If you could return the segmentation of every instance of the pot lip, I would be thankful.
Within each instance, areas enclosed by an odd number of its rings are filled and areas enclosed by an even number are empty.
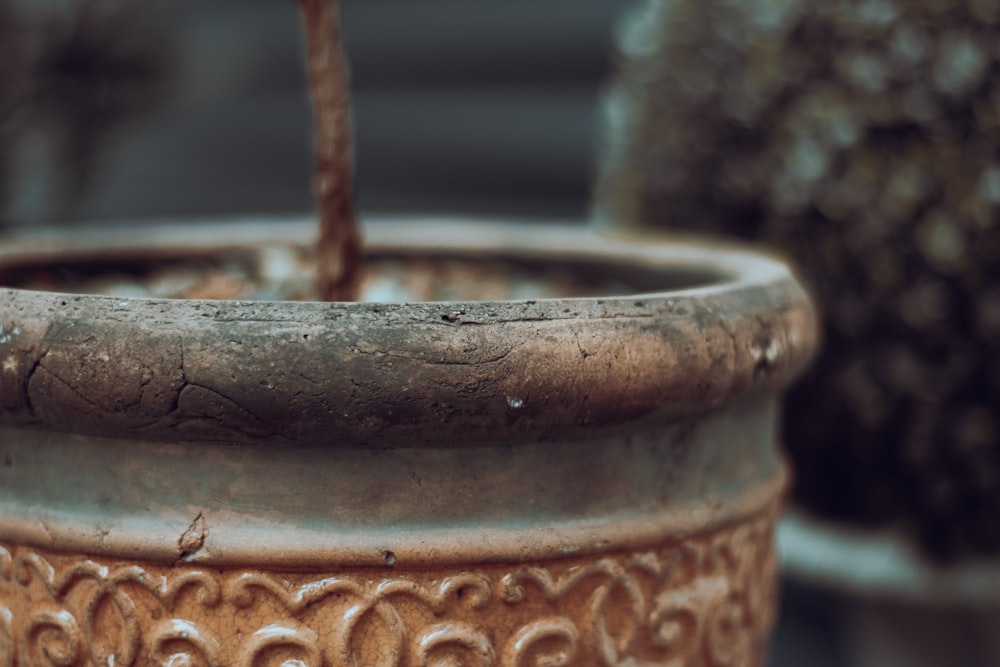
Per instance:
[[[693,417],[749,394],[780,391],[802,372],[815,353],[819,322],[811,300],[783,262],[733,244],[633,236],[562,224],[526,225],[441,218],[385,218],[365,223],[366,247],[375,253],[410,253],[536,260],[557,255],[563,261],[640,267],[669,277],[681,270],[715,274],[716,281],[692,288],[601,297],[495,301],[418,302],[405,304],[178,300],[63,294],[0,287],[0,323],[25,332],[0,351],[7,358],[0,380],[11,398],[0,400],[0,424],[107,436],[228,443],[246,441],[328,445],[334,432],[341,446],[414,446],[460,438],[467,443],[526,441],[607,435]],[[202,255],[269,244],[310,245],[316,228],[308,218],[284,220],[240,220],[228,223],[72,232],[36,231],[15,236],[0,246],[0,266],[106,254],[127,258],[149,247]],[[172,372],[179,378],[154,392],[142,389],[134,367],[97,366],[117,338],[156,346],[159,379]],[[81,382],[100,370],[112,391],[135,391],[102,408],[77,399]],[[235,329],[261,343],[255,352],[228,350]],[[232,364],[223,377],[208,367],[222,358]],[[428,408],[447,406],[447,425]],[[291,370],[276,380],[276,358]],[[41,369],[55,376],[48,386],[36,371]],[[395,397],[397,406],[381,410],[386,396]],[[81,349],[98,344],[105,346],[85,357]],[[401,393],[419,384],[418,397]],[[354,414],[362,403],[369,414]]]
[[[1000,559],[985,557],[967,558],[951,564],[935,563],[923,554],[915,542],[900,532],[891,529],[863,528],[818,517],[800,508],[792,508],[787,511],[778,527],[777,534],[782,571],[788,576],[811,585],[863,599],[896,601],[933,607],[1000,607]]]
[[[451,256],[516,256],[520,259],[542,259],[556,255],[563,263],[633,259],[655,267],[670,264],[681,270],[715,272],[715,279],[693,287],[591,297],[568,297],[474,301],[478,303],[503,303],[626,300],[639,296],[676,298],[701,296],[741,287],[760,286],[788,280],[792,273],[781,259],[736,243],[687,234],[657,236],[563,221],[509,221],[471,216],[373,216],[360,221],[366,254],[403,254],[431,250],[436,254]],[[266,243],[282,246],[309,246],[315,241],[316,227],[312,218],[290,216],[192,220],[175,223],[153,222],[141,227],[121,224],[85,228],[65,227],[30,228],[0,236],[0,268],[13,262],[35,265],[56,259],[81,260],[100,255],[122,259],[138,252],[153,254],[169,249],[170,256],[206,256],[211,253],[252,249]],[[192,304],[228,304],[281,303],[290,308],[316,307],[348,309],[366,305],[361,302],[218,300],[107,296],[71,294],[76,297],[108,298],[132,302],[182,301]],[[442,304],[454,301],[414,301],[402,305]],[[35,291],[0,286],[0,290]]]

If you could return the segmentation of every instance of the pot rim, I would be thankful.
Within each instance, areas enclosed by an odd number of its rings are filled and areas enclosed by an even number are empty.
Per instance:
[[[437,218],[393,218],[368,221],[363,228],[368,254],[431,252],[436,255],[536,260],[557,256],[562,263],[596,262],[616,267],[640,267],[670,280],[679,271],[713,274],[714,281],[695,287],[601,297],[399,304],[180,300],[61,294],[0,287],[0,321],[8,332],[1,380],[7,400],[0,402],[0,425],[82,432],[91,435],[228,443],[241,441],[328,444],[334,432],[338,446],[408,446],[460,440],[473,443],[577,437],[652,426],[698,415],[750,394],[780,390],[802,371],[814,353],[818,325],[812,302],[784,264],[761,253],[726,244],[627,236],[567,225],[519,225]],[[101,256],[121,258],[157,252],[202,256],[270,244],[310,246],[316,230],[311,220],[299,219],[125,229],[35,231],[8,239],[0,250],[0,268]],[[78,398],[81,390],[96,374],[114,397],[96,402]],[[112,358],[134,348],[148,359],[139,366],[113,363]],[[158,397],[147,398],[143,376],[166,382]],[[228,350],[234,339],[253,342],[254,352]],[[397,410],[379,411],[380,402],[406,402]],[[445,405],[449,411],[444,420],[429,407]],[[416,385],[421,395],[402,395]],[[152,350],[163,359],[148,363]]]

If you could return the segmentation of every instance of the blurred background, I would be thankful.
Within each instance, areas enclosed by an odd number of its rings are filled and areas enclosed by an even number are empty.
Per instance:
[[[660,233],[669,228],[718,233],[768,245],[798,262],[827,314],[824,355],[789,403],[784,433],[798,475],[793,514],[780,531],[785,571],[782,610],[769,667],[912,667],[1000,665],[1000,353],[1000,0],[453,0],[344,0],[342,11],[353,80],[358,204],[363,213],[462,213],[599,222]],[[299,7],[289,0],[0,0],[0,227],[293,213],[311,211],[311,113],[305,87]]]
[[[0,0],[0,224],[311,211],[311,112],[306,95],[298,5],[292,0],[167,0],[136,3],[125,0]],[[623,7],[620,0],[542,0],[368,0],[343,3],[342,11],[353,78],[359,206],[365,212],[470,212],[583,218],[592,179],[598,93],[608,72],[612,23]]]

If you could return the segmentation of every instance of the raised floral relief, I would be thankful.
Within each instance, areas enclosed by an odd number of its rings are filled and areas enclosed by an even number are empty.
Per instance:
[[[775,558],[772,544],[773,510],[750,522],[655,550],[547,562],[526,566],[484,566],[467,571],[349,570],[330,576],[145,564],[40,552],[26,547],[0,546],[0,667],[127,667],[131,665],[173,667],[419,667],[542,667],[585,666],[750,667],[772,623]]]

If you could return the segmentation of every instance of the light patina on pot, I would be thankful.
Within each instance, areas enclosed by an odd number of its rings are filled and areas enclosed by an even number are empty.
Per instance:
[[[811,302],[781,262],[738,249],[614,238],[579,228],[421,223],[368,224],[368,255],[487,258],[570,267],[582,275],[618,276],[631,286],[629,296],[409,304],[161,300],[0,289],[0,666],[263,665],[668,665],[759,665],[774,612],[775,556],[771,538],[787,477],[775,436],[777,396],[809,361],[817,329]],[[0,270],[63,263],[208,256],[278,245],[310,246],[315,228],[309,222],[12,239],[0,247]]]

